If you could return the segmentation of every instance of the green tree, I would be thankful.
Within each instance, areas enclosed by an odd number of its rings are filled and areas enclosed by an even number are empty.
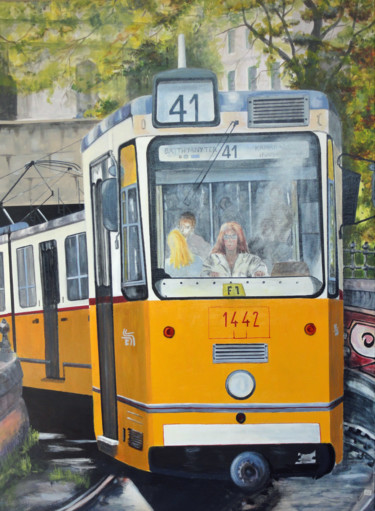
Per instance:
[[[29,93],[47,89],[52,92],[57,84],[63,87],[70,87],[83,94],[97,94],[98,102],[91,114],[104,115],[132,97],[151,91],[152,76],[158,71],[177,66],[177,34],[188,29],[188,65],[206,66],[218,70],[218,59],[213,40],[207,32],[207,19],[203,16],[201,7],[182,0],[67,0],[37,1],[0,1],[0,51],[6,51],[9,57],[9,69],[18,86],[19,92]],[[90,61],[96,66],[91,75],[77,72],[81,63]]]

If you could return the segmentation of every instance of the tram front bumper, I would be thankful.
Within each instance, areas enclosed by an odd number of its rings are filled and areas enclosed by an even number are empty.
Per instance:
[[[266,458],[274,475],[286,476],[291,475],[301,475],[313,477],[319,477],[331,471],[335,464],[340,462],[342,457],[342,427],[340,427],[340,419],[342,412],[342,403],[335,409],[327,412],[286,414],[277,423],[275,414],[246,414],[246,422],[242,424],[233,423],[234,416],[230,422],[228,416],[219,423],[215,421],[214,414],[204,414],[189,423],[182,420],[178,424],[175,415],[174,420],[162,421],[157,428],[162,434],[162,443],[149,447],[149,469],[154,472],[169,474],[228,479],[231,464],[236,456],[245,451],[257,452]]]
[[[257,445],[277,443],[277,444],[302,443],[320,443],[320,425],[315,423],[291,424],[282,424],[277,424],[186,424],[172,424],[164,426],[164,446],[173,446],[218,445],[229,445],[233,444],[246,445]]]
[[[235,457],[246,451],[256,452],[262,455],[268,462],[273,476],[304,476],[318,478],[330,472],[335,464],[335,452],[331,444],[272,444],[264,445],[253,445],[182,446],[152,447],[149,451],[149,466],[151,472],[184,477],[194,477],[230,480],[230,468]]]

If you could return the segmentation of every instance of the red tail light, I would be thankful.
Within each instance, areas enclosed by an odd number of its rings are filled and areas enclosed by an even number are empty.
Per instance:
[[[315,334],[316,332],[316,327],[314,323],[309,323],[305,325],[304,330],[306,334],[310,336]]]
[[[170,339],[171,338],[175,335],[175,330],[174,328],[170,326],[166,326],[163,331],[163,333],[165,337]]]

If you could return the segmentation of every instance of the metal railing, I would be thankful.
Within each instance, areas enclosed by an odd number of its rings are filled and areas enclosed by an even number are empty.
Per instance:
[[[375,279],[375,246],[371,248],[368,242],[366,242],[361,246],[354,241],[350,243],[349,248],[344,248],[344,278],[354,278]]]

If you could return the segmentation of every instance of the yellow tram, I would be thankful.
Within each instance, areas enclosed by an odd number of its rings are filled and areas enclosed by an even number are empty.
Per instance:
[[[91,396],[91,372],[87,261],[85,216],[83,211],[30,227],[25,223],[19,223],[0,228],[0,319],[8,322],[10,331],[9,336],[11,344],[21,363],[23,374],[23,386],[32,389],[52,392],[65,393],[68,397],[74,395]]]
[[[82,141],[89,275],[90,332],[95,431],[100,450],[140,470],[199,476],[231,477],[237,485],[254,489],[264,484],[270,473],[321,476],[343,459],[343,320],[341,243],[338,234],[342,213],[342,177],[336,162],[340,151],[340,123],[325,94],[311,91],[218,92],[216,76],[207,70],[181,68],[156,75],[152,96],[137,98],[101,122]]]

